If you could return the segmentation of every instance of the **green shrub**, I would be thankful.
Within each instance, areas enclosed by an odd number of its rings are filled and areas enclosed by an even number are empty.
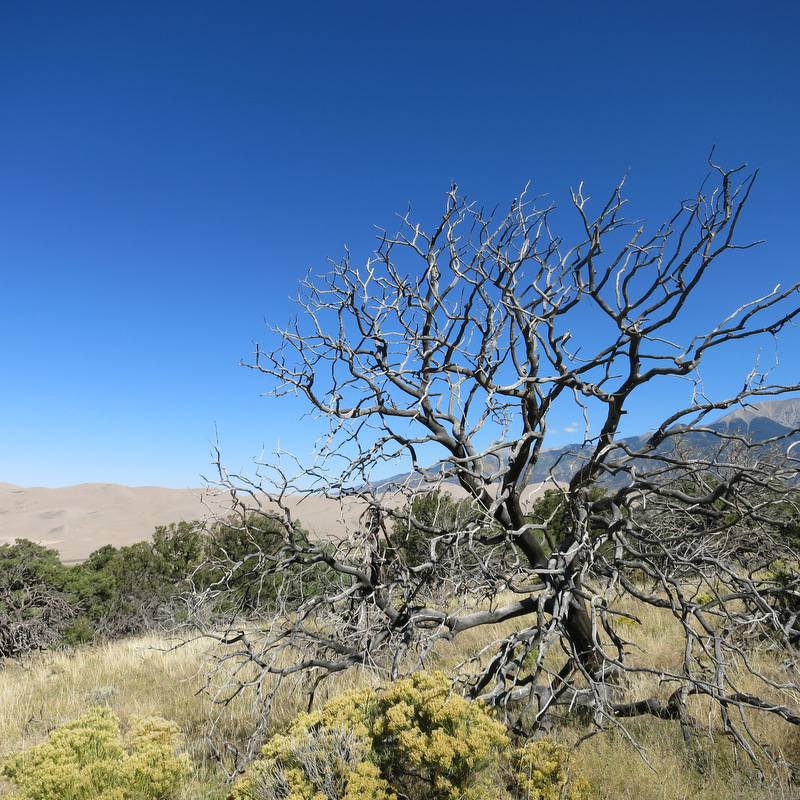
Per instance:
[[[309,599],[325,592],[321,581],[325,572],[320,565],[309,564],[301,565],[287,559],[287,542],[293,535],[304,539],[310,534],[298,525],[291,532],[282,521],[263,514],[253,513],[243,519],[232,516],[219,521],[209,528],[206,543],[206,561],[195,574],[195,581],[201,580],[202,585],[224,590],[218,600],[220,610],[228,612],[234,609],[249,615],[266,613],[272,615],[277,608],[293,610]]]
[[[431,555],[430,546],[432,537],[440,533],[460,531],[481,519],[481,512],[475,508],[469,499],[455,499],[447,492],[439,490],[432,491],[415,495],[411,503],[395,521],[392,527],[391,540],[397,551],[394,555],[402,557],[407,566],[415,567],[428,561]]]
[[[191,770],[188,755],[175,755],[175,748],[180,737],[177,724],[155,717],[133,717],[127,737],[121,735],[119,720],[109,708],[93,708],[81,717],[60,727],[51,733],[47,742],[11,756],[3,764],[2,773],[19,787],[16,800],[166,800],[172,797]]]
[[[569,509],[565,501],[564,491],[556,489],[548,489],[535,502],[526,520],[536,525],[545,526],[549,537],[556,546],[564,542],[567,537],[572,534],[574,523],[570,517]],[[589,493],[588,501],[597,501],[608,493],[601,487],[593,486]]]
[[[0,658],[11,657],[33,650],[47,648],[59,642],[62,633],[76,613],[64,588],[69,569],[60,563],[57,551],[24,539],[16,539],[14,544],[0,544]]]
[[[91,554],[85,562],[69,567],[67,587],[81,615],[65,630],[64,641],[69,644],[80,644],[98,634],[110,638],[119,638],[138,634],[165,625],[171,625],[183,609],[181,595],[197,588],[194,578],[205,558],[204,550],[205,534],[199,522],[182,522],[155,528],[152,541],[145,541],[118,548],[107,544]]]

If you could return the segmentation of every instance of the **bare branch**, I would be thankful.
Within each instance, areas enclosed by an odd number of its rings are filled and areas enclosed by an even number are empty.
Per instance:
[[[770,371],[754,365],[735,396],[707,399],[697,382],[692,402],[672,412],[649,436],[619,439],[628,404],[647,387],[694,380],[707,353],[744,340],[774,341],[800,314],[800,285],[769,291],[716,320],[698,319],[687,339],[685,317],[688,305],[728,253],[753,246],[736,240],[736,228],[757,176],[711,166],[719,185],[702,188],[654,233],[643,222],[626,220],[622,184],[597,211],[581,187],[571,193],[583,237],[568,249],[553,232],[555,209],[521,195],[505,214],[485,211],[449,190],[441,222],[429,233],[406,212],[396,233],[380,232],[377,249],[361,268],[347,254],[321,279],[302,282],[296,319],[272,332],[276,348],[257,346],[251,367],[269,378],[273,395],[301,396],[327,425],[312,463],[288,476],[280,465],[263,482],[246,484],[222,471],[222,484],[240,497],[243,536],[252,510],[275,524],[279,543],[262,558],[260,581],[271,575],[273,595],[265,608],[228,608],[214,635],[222,648],[215,674],[228,676],[220,696],[254,685],[267,711],[276,686],[289,676],[306,675],[311,698],[322,680],[355,666],[390,677],[425,667],[435,650],[467,631],[486,630],[486,645],[459,669],[465,691],[497,704],[515,729],[545,724],[555,708],[588,706],[601,727],[641,713],[679,722],[687,738],[695,727],[687,705],[702,696],[714,702],[724,732],[754,755],[761,745],[747,724],[734,725],[728,712],[769,714],[796,725],[800,718],[782,696],[790,692],[750,658],[753,643],[792,654],[800,633],[800,581],[794,572],[779,577],[773,568],[776,557],[796,561],[789,534],[795,509],[797,423],[756,439],[744,428],[718,426],[713,414],[800,391],[800,385],[771,382]],[[326,541],[302,531],[285,501],[289,494],[320,492],[363,504],[365,512],[348,540]],[[671,665],[647,665],[617,626],[620,619],[636,620],[638,607],[665,615],[682,632],[684,651]],[[547,450],[548,417],[568,404],[592,424],[593,435],[573,449]],[[536,479],[553,489],[546,512],[528,497]],[[623,678],[644,680],[653,696],[626,698]],[[231,559],[228,581],[210,593],[224,600],[239,566]],[[740,674],[756,689],[740,689]]]

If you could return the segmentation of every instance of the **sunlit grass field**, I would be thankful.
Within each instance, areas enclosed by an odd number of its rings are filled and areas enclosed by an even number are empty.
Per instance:
[[[207,735],[219,711],[202,690],[202,675],[210,645],[199,640],[176,649],[170,640],[154,635],[94,646],[33,654],[21,660],[7,660],[0,665],[0,756],[44,741],[49,731],[95,705],[109,705],[125,725],[132,715],[159,715],[178,722],[196,770],[182,791],[181,798],[224,798],[227,792],[224,773],[218,767],[217,754],[225,758],[225,742],[239,740],[247,733],[252,715],[251,699],[243,695],[229,706],[211,737]],[[685,746],[678,723],[647,717],[626,720],[626,730],[610,725],[607,731],[588,736],[592,728],[567,718],[554,735],[570,747],[570,769],[588,781],[597,800],[625,798],[648,800],[735,800],[797,797],[800,789],[790,782],[788,769],[769,769],[762,780],[744,752],[735,750],[722,734],[718,718],[702,698],[691,699],[691,714],[702,723],[691,747]],[[630,606],[642,624],[626,624],[625,636],[635,641],[650,665],[654,660],[666,669],[679,665],[683,646],[678,627],[664,611]],[[750,717],[754,732],[769,742],[774,760],[800,761],[800,732],[791,724],[754,713]],[[461,637],[439,652],[437,666],[445,670],[468,658],[485,644],[478,634]],[[625,689],[632,698],[667,697],[674,686],[660,686],[656,676],[633,674]],[[303,702],[302,693],[287,688],[273,715],[276,729],[289,724]],[[791,681],[786,664],[767,651],[753,654],[762,670],[784,684]],[[352,672],[338,679],[331,692],[364,685],[371,677]],[[797,692],[781,689],[773,699],[797,708]],[[741,669],[739,690],[748,692],[750,676]],[[0,784],[1,795],[14,797],[11,784]]]

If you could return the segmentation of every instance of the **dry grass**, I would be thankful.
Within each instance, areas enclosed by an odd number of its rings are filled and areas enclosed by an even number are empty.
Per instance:
[[[765,757],[761,762],[764,772],[761,777],[745,752],[724,735],[719,711],[706,696],[689,698],[689,712],[700,723],[688,748],[676,723],[647,716],[625,720],[625,730],[611,726],[607,732],[581,741],[586,730],[568,729],[561,735],[573,748],[575,768],[589,780],[599,800],[680,800],[787,800],[799,794],[787,769],[771,766]],[[680,624],[669,611],[644,606],[627,597],[617,608],[637,618],[639,622],[618,622],[618,633],[636,645],[629,647],[629,664],[679,673],[683,659],[684,641]],[[768,744],[770,755],[778,762],[800,763],[800,732],[796,727],[772,715],[750,711],[746,723],[731,709],[731,719],[743,731],[747,725],[755,736]],[[800,687],[769,689],[732,653],[727,659],[728,673],[742,693],[752,693],[796,709],[800,706]],[[625,689],[631,700],[655,697],[665,700],[678,684],[661,680],[657,674],[645,672],[629,675]],[[768,678],[784,685],[798,676],[788,675],[775,653],[764,651],[750,654],[750,664]]]
[[[207,696],[197,693],[203,684],[198,675],[207,657],[206,646],[198,641],[174,651],[156,635],[71,651],[42,653],[0,666],[0,755],[41,742],[49,731],[95,704],[109,704],[125,724],[132,714],[160,714],[179,723],[198,769],[182,800],[225,797],[222,776],[213,771],[212,749],[206,737],[215,714]],[[780,800],[798,796],[785,771],[770,771],[762,784],[744,752],[734,750],[722,732],[717,713],[711,713],[702,698],[693,698],[691,711],[703,726],[691,748],[685,747],[678,724],[646,717],[625,721],[630,736],[612,726],[605,732],[585,739],[586,728],[570,721],[557,736],[572,748],[572,769],[589,781],[598,800],[680,800]],[[632,651],[632,661],[670,670],[683,658],[680,628],[668,612],[631,605],[623,609],[637,616],[642,624],[621,623],[623,633],[641,648],[641,656]],[[773,755],[795,762],[800,761],[800,734],[794,726],[764,714],[751,714],[752,730],[769,741]],[[217,742],[240,739],[249,728],[253,712],[248,697],[231,705],[216,733]],[[442,648],[436,665],[447,670],[487,644],[479,632],[473,631]],[[626,690],[636,699],[654,695],[665,698],[671,690],[670,685],[660,685],[657,675],[633,675]],[[277,727],[288,724],[304,700],[301,694],[287,690],[276,706],[274,722]],[[373,674],[352,670],[329,685],[319,699],[345,689],[374,684]],[[792,680],[772,653],[764,652],[754,654],[753,663],[766,674],[784,683]],[[755,681],[747,671],[732,664],[742,691],[756,690]],[[796,689],[775,690],[772,699],[798,708]]]
[[[187,744],[187,750],[199,767],[186,792],[186,797],[224,797],[221,780],[208,766],[208,746],[204,736],[210,725],[212,711],[206,698],[196,694],[200,682],[194,677],[205,659],[203,647],[197,644],[171,651],[164,651],[170,645],[162,638],[151,635],[78,650],[39,653],[18,661],[6,661],[0,669],[0,755],[40,743],[52,729],[76,717],[92,706],[110,705],[125,726],[132,715],[159,715],[178,722]],[[244,722],[243,716],[237,719],[237,710],[243,715],[246,710],[233,708],[222,735],[235,735]]]

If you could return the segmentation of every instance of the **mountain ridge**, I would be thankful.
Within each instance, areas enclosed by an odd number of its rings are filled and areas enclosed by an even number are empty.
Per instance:
[[[692,446],[699,456],[704,455],[710,460],[721,438],[715,434],[748,438],[756,443],[783,436],[783,452],[800,439],[800,397],[789,397],[744,404],[719,418],[701,426],[709,431],[691,431],[681,437]],[[528,485],[539,484],[549,481],[568,482],[574,473],[577,465],[584,462],[592,444],[574,442],[563,446],[542,449]],[[407,473],[396,475],[374,484],[378,489],[407,483],[411,476]],[[640,447],[652,436],[652,432],[620,438],[617,443]],[[497,470],[510,447],[506,445],[497,454],[483,459],[487,469]],[[624,474],[616,479],[609,475],[603,483],[608,486],[621,485],[626,480]],[[675,445],[671,436],[658,452],[665,454]],[[428,474],[436,474],[441,468],[435,468]],[[673,432],[681,431],[681,426],[674,426]],[[455,484],[455,478],[448,479]]]
[[[64,561],[82,560],[102,544],[124,545],[151,538],[155,526],[204,518],[210,514],[224,514],[230,507],[230,496],[213,488],[197,489],[170,489],[162,487],[132,487],[100,482],[53,488],[39,487],[28,488],[0,481],[0,544],[24,537],[58,549]],[[746,405],[735,409],[703,427],[724,434],[750,436],[756,441],[784,435],[784,451],[800,438],[796,432],[800,427],[800,398],[780,398]],[[363,510],[354,498],[351,508],[332,498],[287,498],[297,518],[310,529],[324,535],[344,535],[356,525]],[[561,448],[551,448],[543,451],[530,485],[569,479],[585,445],[574,443]],[[693,445],[701,449],[719,441],[712,433],[692,432]],[[393,484],[407,483],[410,476],[406,474],[382,481],[373,487],[390,489]],[[643,443],[651,433],[622,440]]]

